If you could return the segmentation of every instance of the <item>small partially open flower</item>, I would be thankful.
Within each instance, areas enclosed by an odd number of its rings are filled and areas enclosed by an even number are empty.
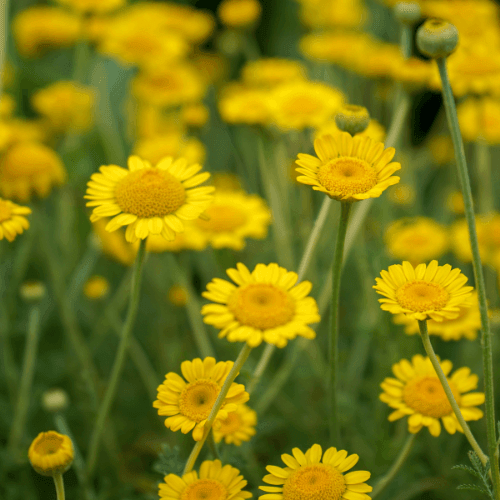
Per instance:
[[[100,299],[104,297],[108,294],[109,290],[109,281],[105,278],[101,276],[91,276],[86,282],[83,290],[86,297],[92,300],[96,300]]]
[[[71,466],[74,456],[73,446],[70,438],[66,435],[60,434],[55,431],[50,431],[46,432],[41,432],[32,442],[28,452],[29,459],[35,471],[42,475],[51,476],[64,473]]]
[[[394,12],[395,16],[401,23],[405,24],[412,25],[416,23],[420,20],[422,14],[420,6],[417,2],[398,2],[394,8]]]
[[[21,284],[19,293],[22,299],[28,302],[35,302],[43,299],[46,293],[46,288],[43,282],[39,281],[27,281]]]
[[[458,43],[458,31],[454,25],[446,21],[439,19],[428,19],[418,30],[416,39],[419,50],[424,54],[433,58],[439,58],[446,57],[454,51]]]
[[[355,105],[343,105],[335,116],[335,121],[339,129],[352,135],[364,132],[367,128],[370,122],[370,115],[366,107]]]

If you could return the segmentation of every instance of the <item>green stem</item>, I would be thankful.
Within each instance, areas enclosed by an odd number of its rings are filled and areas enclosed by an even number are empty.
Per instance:
[[[57,500],[65,500],[65,491],[64,486],[63,475],[60,473],[56,473],[53,477],[55,485]]]
[[[18,397],[13,419],[13,424],[10,432],[8,446],[12,456],[16,458],[19,446],[23,433],[30,403],[32,400],[31,390],[35,369],[38,347],[40,328],[40,311],[39,307],[35,305],[30,310],[28,321],[28,329],[26,345],[24,355],[23,365]]]
[[[183,475],[189,473],[193,468],[201,450],[206,440],[222,404],[223,403],[232,384],[248,357],[252,349],[245,343],[238,356],[231,370],[227,376],[212,409],[204,426],[204,432],[201,440],[197,442],[193,448],[184,468]]]
[[[372,499],[382,492],[386,487],[394,478],[401,468],[405,462],[409,455],[415,440],[416,434],[409,434],[406,441],[396,459],[387,473],[378,481],[370,495]]]
[[[91,436],[87,461],[87,477],[90,479],[96,465],[98,456],[100,442],[104,428],[105,422],[115,397],[117,387],[127,354],[130,338],[137,315],[139,303],[142,272],[146,250],[146,239],[140,241],[139,249],[136,258],[132,279],[129,303],[126,319],[123,328],[118,348],[112,369],[109,383],[103,400],[99,408],[95,425]]]
[[[492,480],[495,498],[500,500],[500,481],[499,458],[496,452],[497,448],[496,425],[494,403],[494,395],[492,345],[492,340],[487,305],[486,290],[478,244],[472,195],[463,143],[459,126],[455,103],[447,72],[445,58],[436,59],[441,79],[444,104],[454,148],[459,180],[464,201],[465,212],[469,233],[475,281],[478,294],[482,330],[481,343],[482,347],[485,403],[485,412],[488,448],[491,464]]]
[[[8,29],[9,5],[9,0],[0,0],[0,67],[1,74],[0,81],[0,97],[3,93],[3,74],[5,70],[5,64],[7,52],[7,44],[9,28]]]
[[[474,144],[476,162],[478,187],[481,194],[478,198],[479,212],[483,214],[491,213],[494,209],[493,187],[491,171],[491,156],[489,146],[487,142],[483,140],[477,140]]]
[[[333,275],[332,287],[331,320],[331,334],[329,338],[329,416],[330,442],[340,447],[340,434],[338,418],[337,387],[338,363],[338,334],[339,326],[338,315],[341,277],[344,249],[344,245],[350,211],[352,205],[348,202],[341,202],[341,210],[336,243],[332,269]]]
[[[214,458],[215,459],[219,459],[220,461],[220,458],[215,441],[213,433],[213,428],[212,430],[208,435],[207,439],[210,450]]]
[[[427,320],[419,321],[420,334],[423,342],[424,348],[434,368],[444,390],[450,404],[457,419],[460,424],[469,443],[480,459],[483,465],[487,464],[488,458],[484,453],[477,442],[464,418],[456,401],[447,379],[436,356],[429,337],[427,326]]]

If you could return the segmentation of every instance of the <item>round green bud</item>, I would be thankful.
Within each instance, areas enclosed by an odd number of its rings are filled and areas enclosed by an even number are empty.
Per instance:
[[[421,16],[421,9],[418,3],[414,2],[398,2],[394,8],[394,13],[396,17],[400,23],[405,24],[411,25],[415,24],[420,20]]]
[[[344,105],[336,115],[335,120],[337,127],[341,130],[349,133],[352,135],[363,132],[368,127],[370,120],[370,116],[368,111],[365,107],[356,105]]]
[[[457,46],[459,37],[457,28],[452,24],[444,20],[438,19],[428,19],[418,30],[416,40],[418,49],[424,54],[432,58],[441,58],[446,57],[452,53]]]

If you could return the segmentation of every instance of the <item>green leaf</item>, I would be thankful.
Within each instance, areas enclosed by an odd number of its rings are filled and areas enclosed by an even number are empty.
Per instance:
[[[162,444],[162,451],[158,454],[158,459],[153,465],[153,469],[157,472],[165,476],[172,473],[181,476],[183,471],[185,461],[180,458],[179,449],[177,446],[171,447],[167,444]]]

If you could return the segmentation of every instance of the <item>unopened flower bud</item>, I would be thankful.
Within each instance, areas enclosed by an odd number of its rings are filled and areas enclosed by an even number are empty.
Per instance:
[[[369,124],[370,120],[370,116],[368,111],[364,106],[350,105],[344,105],[335,117],[336,126],[341,130],[349,133],[352,135],[365,131]]]
[[[459,36],[457,28],[452,24],[446,21],[439,19],[428,19],[418,30],[416,40],[418,49],[424,54],[432,58],[441,58],[446,57],[454,51],[458,43]]]
[[[418,3],[414,2],[398,2],[394,8],[394,13],[399,22],[403,24],[413,25],[417,23],[421,17],[421,9]]]
[[[46,293],[46,288],[44,284],[40,281],[25,281],[21,286],[19,291],[21,298],[27,302],[35,302],[39,301],[43,299]]]
[[[58,388],[54,388],[44,392],[42,396],[42,406],[45,411],[53,413],[64,411],[67,407],[69,403],[67,393],[62,389]]]
[[[71,466],[74,456],[74,452],[71,439],[66,435],[60,434],[55,431],[49,431],[47,432],[41,432],[33,441],[29,449],[28,454],[29,460],[36,472],[42,475],[49,476],[54,476],[58,474],[63,474]]]

